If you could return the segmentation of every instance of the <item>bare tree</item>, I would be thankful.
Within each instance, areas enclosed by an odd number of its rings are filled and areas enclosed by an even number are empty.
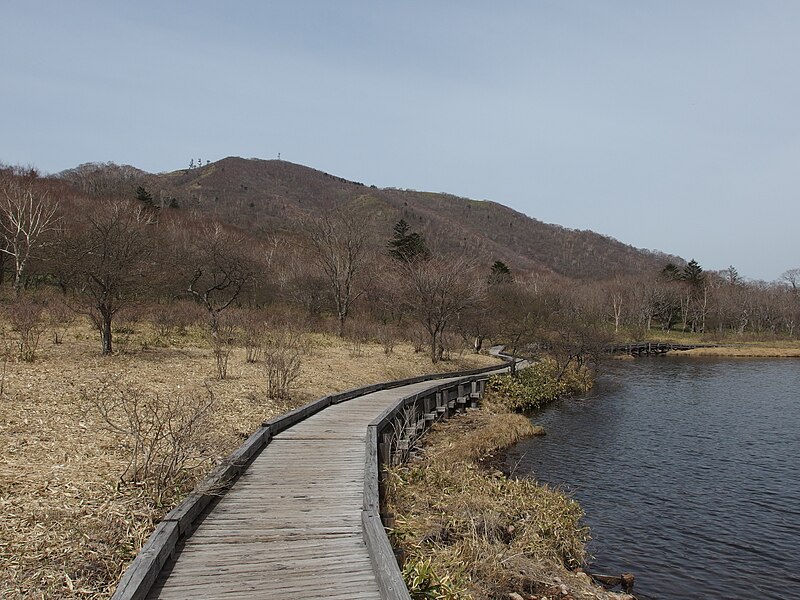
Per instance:
[[[153,252],[147,224],[139,221],[133,206],[129,202],[119,201],[102,207],[88,218],[88,226],[65,244],[71,277],[76,279],[76,289],[87,301],[78,309],[90,316],[101,335],[102,354],[107,355],[112,353],[112,322],[115,316],[135,295],[139,290],[152,285],[152,270],[148,259]]]
[[[285,300],[303,309],[308,316],[317,319],[329,301],[327,289],[327,279],[310,257],[305,248],[293,248],[282,256],[279,267],[276,271],[279,288]]]
[[[54,230],[58,222],[58,203],[49,201],[46,192],[36,192],[30,180],[26,181],[17,178],[8,178],[4,181],[2,197],[0,195],[0,232],[3,242],[0,246],[0,252],[8,255],[14,260],[14,290],[18,294],[24,283],[25,270],[32,255],[40,248],[46,245],[46,234]]]
[[[244,287],[254,275],[254,271],[242,247],[244,243],[242,238],[226,230],[220,224],[210,224],[202,227],[199,232],[192,232],[188,245],[187,261],[191,268],[187,289],[188,293],[202,304],[208,313],[212,341],[218,337],[220,314],[238,299]]]
[[[783,272],[780,279],[789,285],[793,293],[797,293],[800,288],[800,268],[793,268]]]
[[[531,350],[537,343],[535,335],[541,326],[546,308],[535,282],[519,280],[489,287],[490,302],[498,336],[506,345],[506,351],[515,356],[532,356]],[[512,371],[516,365],[512,362]]]
[[[368,258],[367,237],[368,227],[364,218],[347,211],[341,211],[333,215],[324,215],[306,222],[306,230],[309,246],[318,265],[325,275],[334,302],[338,324],[338,334],[341,338],[344,333],[344,325],[354,303],[364,292],[367,287],[359,285],[358,279],[367,263]]]
[[[607,282],[603,287],[602,293],[610,302],[611,316],[614,326],[614,332],[618,333],[622,324],[623,316],[623,310],[627,302],[627,293],[630,285],[628,281],[625,281],[618,277]]]
[[[440,361],[444,351],[443,336],[448,327],[462,313],[479,302],[485,291],[485,279],[476,272],[474,264],[470,260],[463,258],[454,259],[438,257],[412,263],[404,263],[402,267],[405,290],[405,301],[408,310],[425,329],[429,336],[430,357],[433,363]]]

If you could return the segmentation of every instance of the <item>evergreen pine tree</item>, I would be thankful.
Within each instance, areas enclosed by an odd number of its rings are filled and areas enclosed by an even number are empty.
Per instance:
[[[491,267],[488,283],[491,285],[496,284],[509,283],[513,281],[513,276],[508,266],[498,259]]]
[[[705,276],[702,269],[696,260],[692,259],[684,268],[681,278],[685,281],[694,286],[698,286],[703,283]]]
[[[405,262],[412,262],[418,260],[424,260],[430,257],[430,252],[422,236],[416,232],[411,232],[409,224],[402,218],[395,226],[393,238],[388,242],[389,252],[396,259]]]
[[[135,195],[136,199],[144,204],[150,208],[155,208],[154,200],[151,194],[142,186],[138,186],[136,190]]]

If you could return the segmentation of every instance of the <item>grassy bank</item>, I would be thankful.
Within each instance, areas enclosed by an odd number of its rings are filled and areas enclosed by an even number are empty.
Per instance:
[[[225,380],[216,379],[215,358],[202,331],[193,327],[165,337],[146,322],[128,324],[116,334],[117,354],[101,358],[95,329],[80,321],[61,330],[62,343],[53,344],[49,335],[42,337],[34,362],[22,362],[8,352],[2,366],[0,409],[0,575],[1,598],[108,598],[124,568],[161,518],[210,468],[240,444],[260,423],[292,406],[329,393],[371,383],[435,371],[467,369],[496,363],[492,358],[467,354],[433,366],[423,353],[415,353],[409,345],[398,344],[389,355],[380,344],[348,341],[322,334],[304,334],[299,376],[289,399],[268,398],[264,361],[247,363],[243,347],[232,347]],[[135,392],[148,401],[214,397],[212,407],[202,414],[202,426],[190,442],[191,455],[179,477],[160,489],[150,481],[132,482],[130,477],[122,478],[129,466],[131,437],[112,430],[98,411],[98,400],[128,396]],[[17,334],[0,322],[4,341],[12,344]]]
[[[789,343],[764,342],[762,343],[755,343],[723,345],[717,347],[701,348],[686,351],[679,353],[691,356],[726,357],[796,358],[800,358],[800,343]]]
[[[579,568],[584,560],[588,531],[581,523],[583,513],[578,504],[560,491],[530,480],[510,479],[491,466],[495,454],[522,438],[534,434],[534,429],[529,420],[493,403],[436,426],[426,435],[424,453],[404,466],[391,470],[387,509],[395,515],[396,524],[392,534],[393,543],[405,553],[404,575],[414,598],[460,599],[529,598],[617,599],[625,597],[599,588]]]
[[[584,366],[579,367],[573,364],[564,369],[560,368],[554,361],[548,358],[543,359],[518,372],[515,377],[498,376],[490,380],[489,387],[496,404],[502,406],[511,411],[523,412],[537,409],[561,397],[584,393],[593,387],[593,372]]]
[[[713,345],[717,347],[699,348],[688,351],[682,351],[678,354],[684,355],[730,357],[800,357],[800,340],[774,339],[759,338],[751,335],[740,335],[730,334],[721,336],[710,333],[704,334],[696,334],[671,331],[652,331],[642,340],[630,338],[630,341],[670,342],[675,344],[700,345]]]
[[[564,394],[584,390],[591,383],[579,369],[558,381],[558,370],[552,362],[545,361],[521,372],[517,378],[495,378],[482,408],[435,425],[424,439],[424,449],[420,456],[390,472],[387,509],[396,515],[392,533],[393,543],[405,553],[404,575],[414,598],[435,598],[444,600],[510,598],[608,598],[626,597],[598,588],[580,568],[586,557],[584,548],[590,533],[582,524],[583,511],[575,501],[558,490],[527,479],[507,478],[494,466],[498,453],[523,438],[540,433],[529,419],[512,411],[535,408]]]

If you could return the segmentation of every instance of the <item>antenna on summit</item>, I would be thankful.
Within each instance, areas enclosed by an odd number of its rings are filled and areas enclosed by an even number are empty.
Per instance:
[[[277,158],[280,162],[281,158],[280,151],[277,156]]]

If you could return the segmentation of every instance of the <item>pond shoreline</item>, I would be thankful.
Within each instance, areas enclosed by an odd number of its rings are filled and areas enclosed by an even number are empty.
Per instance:
[[[798,526],[787,520],[782,507],[800,497],[800,480],[789,465],[796,464],[798,407],[794,393],[800,379],[795,363],[766,356],[698,356],[684,352],[672,354],[680,358],[657,362],[628,359],[611,365],[589,397],[566,399],[533,415],[534,422],[547,428],[547,438],[522,442],[508,451],[506,466],[517,473],[571,489],[585,510],[595,540],[588,549],[596,556],[595,568],[600,571],[632,570],[637,576],[637,591],[648,597],[676,597],[779,598],[793,580],[786,576],[793,539],[799,534]],[[747,427],[742,427],[742,415],[747,415]]]
[[[442,597],[455,599],[468,597],[482,599],[499,597],[516,599],[567,598],[577,599],[630,600],[635,596],[610,591],[597,583],[575,562],[569,568],[562,562],[565,551],[574,559],[582,555],[575,545],[585,532],[579,521],[582,511],[576,501],[547,486],[506,474],[497,468],[507,447],[537,433],[527,416],[497,411],[489,405],[435,426],[424,438],[419,456],[407,465],[393,470],[390,505],[398,524],[393,532],[393,542],[403,550],[406,560],[404,571],[418,582],[422,570],[434,580],[444,579],[445,587],[456,593]],[[444,472],[436,471],[446,455],[450,465]],[[533,539],[547,548],[529,546]],[[542,541],[541,535],[554,537],[552,542]],[[483,515],[477,521],[467,515]],[[465,458],[454,462],[453,455]],[[553,510],[554,504],[563,508]]]

